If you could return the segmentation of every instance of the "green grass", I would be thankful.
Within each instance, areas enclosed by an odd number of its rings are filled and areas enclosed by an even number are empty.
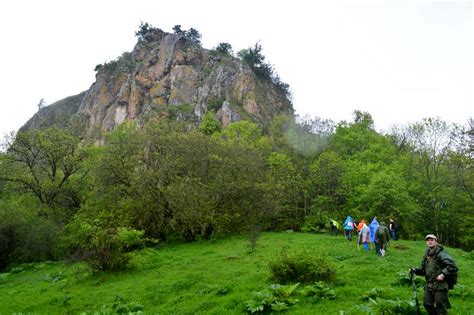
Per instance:
[[[292,314],[340,314],[340,310],[351,311],[358,304],[367,304],[361,297],[373,288],[385,288],[384,298],[390,299],[413,300],[413,287],[397,285],[399,271],[406,271],[411,264],[418,266],[424,251],[424,242],[398,241],[391,244],[384,259],[371,252],[358,251],[355,241],[349,242],[340,237],[332,237],[325,235],[301,233],[263,233],[253,253],[249,253],[249,242],[244,236],[185,244],[162,245],[154,249],[146,249],[135,253],[128,270],[118,273],[104,273],[94,274],[82,263],[51,262],[23,265],[7,274],[0,274],[0,314],[22,313],[27,314],[111,314],[121,310],[142,310],[146,314],[244,314],[246,301],[252,298],[252,292],[265,290],[272,283],[267,262],[276,257],[282,249],[293,250],[304,248],[317,251],[331,257],[337,269],[334,282],[329,284],[336,294],[336,299],[315,302],[300,296],[299,301],[286,312]],[[459,287],[450,292],[450,300],[453,308],[449,314],[474,314],[473,282],[474,263],[473,254],[456,249],[448,248],[448,252],[452,255],[460,268]],[[422,287],[417,293],[422,302]],[[397,249],[394,244],[407,249]]]

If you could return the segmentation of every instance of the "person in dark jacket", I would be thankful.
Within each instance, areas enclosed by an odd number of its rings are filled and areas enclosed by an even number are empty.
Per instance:
[[[330,229],[330,235],[332,235],[337,236],[339,231],[339,223],[335,220],[331,219],[329,223]]]
[[[379,247],[380,254],[383,258],[385,255],[386,251],[390,237],[389,231],[387,227],[386,226],[385,222],[381,222],[381,223],[377,229],[375,234],[376,242]]]
[[[437,237],[433,234],[429,234],[425,237],[426,243],[428,248],[422,260],[421,268],[410,268],[410,271],[416,274],[425,276],[426,282],[424,292],[424,297],[423,304],[429,315],[436,315],[447,314],[447,309],[451,307],[448,298],[448,284],[445,278],[456,273],[458,269],[454,261],[444,249],[442,245],[438,244]]]
[[[398,224],[392,219],[390,219],[389,226],[388,226],[390,233],[391,236],[393,240],[398,240],[397,229],[398,231]]]

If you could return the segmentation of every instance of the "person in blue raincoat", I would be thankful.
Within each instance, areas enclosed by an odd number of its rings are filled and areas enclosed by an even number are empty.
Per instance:
[[[376,254],[379,254],[379,246],[376,242],[376,232],[379,226],[379,224],[377,220],[377,217],[375,216],[372,221],[369,225],[370,235],[370,240],[371,244],[374,244]]]
[[[350,241],[352,240],[352,233],[354,228],[354,224],[351,216],[347,216],[347,217],[343,224],[344,234],[345,238]]]

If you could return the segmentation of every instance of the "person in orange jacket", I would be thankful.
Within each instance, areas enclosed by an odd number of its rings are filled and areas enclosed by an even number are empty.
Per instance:
[[[365,220],[366,219],[363,219],[358,223],[357,228],[356,226],[358,232],[360,232],[362,229],[364,224],[367,224]]]

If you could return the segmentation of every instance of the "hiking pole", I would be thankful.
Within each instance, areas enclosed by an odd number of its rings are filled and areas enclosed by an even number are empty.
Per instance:
[[[417,315],[421,315],[420,307],[418,299],[417,291],[417,287],[414,275],[414,272],[411,268],[410,270],[410,280],[412,281],[414,293],[414,297],[416,306],[416,313]]]

